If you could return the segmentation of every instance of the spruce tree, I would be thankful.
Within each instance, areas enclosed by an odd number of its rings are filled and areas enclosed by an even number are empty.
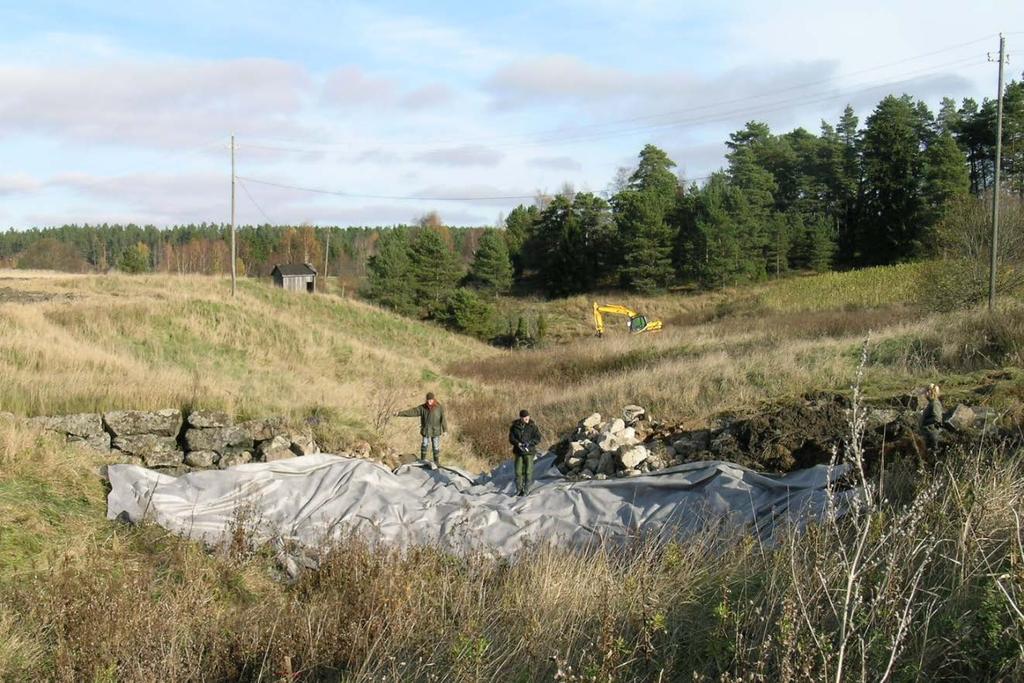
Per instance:
[[[408,232],[402,230],[390,230],[382,233],[377,245],[377,253],[368,259],[366,294],[367,298],[381,305],[404,315],[412,315],[416,313],[415,296],[410,268]]]
[[[511,211],[504,221],[505,227],[505,237],[508,249],[508,253],[512,261],[515,277],[522,277],[525,266],[530,263],[536,265],[535,250],[530,248],[534,245],[534,239],[536,227],[540,212],[536,206],[528,206],[520,205]]]
[[[417,231],[410,242],[409,253],[409,274],[415,305],[419,314],[423,317],[443,317],[447,299],[457,284],[461,276],[461,268],[451,248],[438,231],[430,228],[424,228]]]
[[[505,239],[497,231],[488,230],[481,236],[469,276],[469,282],[480,289],[494,293],[505,293],[511,288],[513,277],[513,271]]]
[[[671,169],[676,166],[664,151],[653,145],[646,145],[640,153],[637,170],[631,175],[626,189],[618,193],[612,200],[620,247],[621,259],[618,270],[621,286],[641,292],[653,292],[667,287],[675,275],[672,260],[674,231],[667,222],[679,195],[678,181]]]

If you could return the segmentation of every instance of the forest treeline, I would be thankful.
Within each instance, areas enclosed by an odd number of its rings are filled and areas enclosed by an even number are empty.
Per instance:
[[[862,123],[849,105],[835,123],[823,121],[817,134],[802,128],[774,134],[765,123],[751,122],[728,137],[726,167],[704,179],[679,178],[674,160],[652,144],[641,149],[635,168],[621,170],[604,195],[570,189],[514,208],[497,229],[447,229],[435,213],[413,225],[370,228],[243,226],[238,231],[239,272],[264,276],[279,262],[309,262],[321,268],[327,254],[331,272],[362,282],[369,297],[402,312],[433,318],[443,306],[427,290],[454,292],[460,283],[477,291],[505,292],[518,281],[551,297],[610,287],[648,293],[681,284],[712,288],[779,276],[791,270],[817,271],[894,263],[931,256],[936,250],[937,226],[955,200],[992,190],[995,137],[995,102],[944,99],[937,112],[908,96],[886,96]],[[0,258],[8,265],[76,271],[118,269],[131,272],[224,273],[230,270],[227,225],[203,224],[162,229],[130,225],[68,226],[0,233]],[[1003,191],[1024,195],[1024,82],[1011,81],[1004,92]]]

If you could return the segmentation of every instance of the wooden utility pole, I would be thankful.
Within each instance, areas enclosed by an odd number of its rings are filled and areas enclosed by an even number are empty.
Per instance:
[[[332,230],[329,226],[327,232],[326,245],[324,257],[324,270],[323,274],[325,285],[326,287],[326,282],[328,275],[328,262],[330,250],[330,238]]]
[[[998,89],[995,158],[994,163],[993,208],[991,240],[989,289],[988,307],[991,312],[994,307],[996,287],[997,259],[999,216],[999,203],[1001,186],[1000,179],[1004,81],[1004,65],[1006,61],[1005,48],[1005,37],[1000,33],[999,40],[998,71]]]
[[[236,236],[235,232],[236,226],[236,181],[235,158],[235,137],[232,133],[230,146],[231,154],[231,240],[230,244],[231,250],[231,289],[232,297],[236,296]]]

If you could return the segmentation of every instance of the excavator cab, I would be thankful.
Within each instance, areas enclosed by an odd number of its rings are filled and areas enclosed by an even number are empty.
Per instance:
[[[629,328],[630,332],[642,332],[647,328],[648,324],[647,318],[643,315],[636,315],[638,316],[631,317],[629,321]]]

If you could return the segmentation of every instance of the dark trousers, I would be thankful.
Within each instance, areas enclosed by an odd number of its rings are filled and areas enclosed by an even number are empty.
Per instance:
[[[521,454],[517,452],[515,455],[515,473],[517,492],[518,495],[525,495],[528,491],[533,479],[533,453],[527,453]]]

